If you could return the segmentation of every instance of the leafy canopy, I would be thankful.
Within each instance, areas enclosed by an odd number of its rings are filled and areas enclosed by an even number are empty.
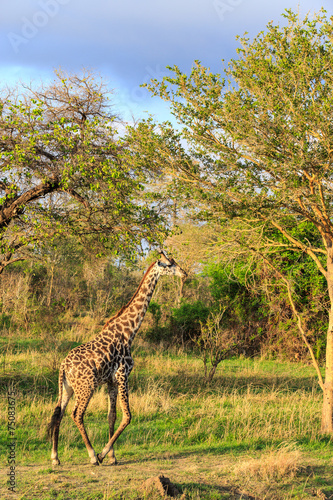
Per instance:
[[[156,207],[152,206],[151,197],[145,191],[145,184],[150,175],[148,166],[142,161],[138,165],[133,139],[127,138],[126,131],[119,135],[117,122],[110,103],[111,92],[101,79],[88,72],[78,75],[68,75],[57,71],[55,80],[49,85],[43,85],[39,88],[24,85],[15,90],[3,90],[0,101],[0,245],[1,252],[0,271],[11,262],[24,257],[33,246],[61,234],[71,233],[109,246],[115,250],[121,251],[138,246],[144,238],[150,242],[159,240],[164,233],[165,227]]]
[[[170,151],[170,138],[173,132],[173,150],[182,146],[181,139],[185,138],[189,149],[182,151],[181,160],[174,154],[172,167],[180,193],[192,208],[192,213],[203,220],[222,223],[233,218],[239,218],[251,228],[256,227],[263,237],[262,242],[271,247],[272,234],[278,230],[288,242],[274,242],[276,248],[287,244],[290,248],[308,253],[316,262],[320,270],[326,273],[317,254],[326,253],[326,247],[333,239],[332,214],[332,176],[331,171],[333,136],[332,131],[333,77],[333,20],[327,18],[323,10],[311,18],[307,16],[302,20],[291,11],[286,11],[287,25],[282,27],[271,24],[252,41],[246,36],[240,38],[239,58],[230,62],[222,76],[211,72],[197,61],[189,75],[184,74],[177,66],[169,69],[174,73],[159,82],[155,80],[149,85],[150,90],[170,103],[174,115],[182,127],[181,133],[173,131],[170,124],[161,124],[159,131],[151,127],[151,132],[165,137],[164,152]],[[306,220],[313,224],[313,230],[321,236],[324,244],[315,248],[305,239],[292,237],[291,228]]]

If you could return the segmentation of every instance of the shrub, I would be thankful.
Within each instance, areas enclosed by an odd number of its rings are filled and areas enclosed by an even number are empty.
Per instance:
[[[184,302],[181,306],[172,310],[172,314],[170,318],[170,327],[173,340],[179,342],[183,345],[191,343],[196,339],[200,332],[201,327],[200,324],[206,322],[210,312],[210,308],[201,301],[197,301],[191,304]]]

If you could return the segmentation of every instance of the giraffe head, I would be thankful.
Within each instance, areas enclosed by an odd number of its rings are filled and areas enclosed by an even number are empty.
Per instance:
[[[181,277],[182,280],[185,280],[187,276],[187,273],[177,264],[173,258],[169,258],[164,251],[160,251],[160,258],[157,262],[157,263],[159,269],[160,275],[175,275]]]

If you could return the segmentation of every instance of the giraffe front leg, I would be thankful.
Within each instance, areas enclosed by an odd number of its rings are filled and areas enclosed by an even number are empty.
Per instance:
[[[109,434],[109,442],[114,434],[114,428],[117,416],[116,409],[118,390],[117,384],[110,381],[108,383],[108,393],[109,407],[108,412]],[[110,465],[116,465],[117,463],[113,447],[113,445],[109,453],[110,461]]]
[[[129,424],[131,420],[131,414],[129,406],[128,395],[128,389],[127,378],[125,374],[124,370],[118,370],[116,377],[118,384],[120,405],[122,410],[122,419],[120,424],[118,428],[114,434],[110,436],[108,442],[100,454],[98,454],[98,459],[101,464],[106,456],[111,450],[112,452],[111,459],[116,463],[113,447],[115,442],[124,430]],[[115,417],[114,419],[115,413],[113,413],[111,421],[114,426]],[[114,430],[110,428],[110,433]]]

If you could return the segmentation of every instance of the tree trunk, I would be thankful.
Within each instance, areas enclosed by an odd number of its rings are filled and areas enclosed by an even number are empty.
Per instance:
[[[55,265],[53,264],[51,264],[51,273],[49,289],[47,301],[47,307],[50,307],[51,303],[52,293],[53,288],[54,274],[54,269]]]
[[[183,292],[184,284],[186,280],[182,278],[181,281],[178,295],[177,302],[178,307],[180,306],[181,300],[183,297]]]
[[[328,433],[333,434],[333,310],[332,305],[329,316],[329,325],[327,334],[326,353],[326,358],[325,381],[324,386],[322,416],[321,431],[324,433]]]
[[[325,381],[323,391],[324,393],[322,415],[321,432],[326,433],[333,434],[333,253],[332,242],[328,245],[327,264],[327,282],[330,300],[329,322],[327,334],[326,353],[326,358]]]

